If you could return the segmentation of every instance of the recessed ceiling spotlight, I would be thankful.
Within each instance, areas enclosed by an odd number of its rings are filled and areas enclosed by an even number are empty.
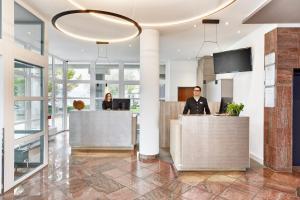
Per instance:
[[[180,51],[181,53],[181,49],[177,49],[178,54]]]
[[[194,24],[193,27],[196,28],[197,26],[197,24]]]
[[[31,35],[31,32],[29,31],[26,33],[29,35]]]
[[[131,48],[132,46],[132,44],[127,45]]]
[[[228,26],[229,24],[229,22],[225,22],[225,25]]]
[[[238,29],[237,34],[240,34],[242,32],[239,30]]]

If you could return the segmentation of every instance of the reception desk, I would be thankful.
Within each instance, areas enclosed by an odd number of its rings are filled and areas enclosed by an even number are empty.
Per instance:
[[[178,171],[191,171],[210,170],[215,171],[234,170],[243,171],[250,167],[249,148],[249,117],[243,117],[220,116],[206,115],[180,115],[178,120],[171,120],[170,146],[170,150],[175,166]]]
[[[136,119],[130,111],[74,111],[70,113],[69,121],[70,127],[70,131],[69,140],[72,150],[133,150],[136,142]]]

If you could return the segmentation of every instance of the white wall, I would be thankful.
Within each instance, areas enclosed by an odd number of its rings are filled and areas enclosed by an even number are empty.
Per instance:
[[[168,85],[166,95],[166,101],[177,101],[178,97],[178,87],[192,87],[196,85],[197,79],[197,67],[198,65],[196,60],[194,61],[185,60],[183,61],[170,61],[168,65],[167,64],[166,77],[166,85]]]
[[[250,116],[250,149],[251,157],[263,164],[264,150],[264,34],[272,30],[277,27],[274,25],[265,25],[246,36],[242,39],[234,44],[230,49],[235,49],[247,47],[252,47],[252,52],[253,72],[245,72],[217,75],[217,79],[228,78],[234,78],[234,83],[233,100],[238,103],[240,102],[244,104],[245,108],[241,115]]]
[[[0,56],[0,141],[2,141],[3,137],[3,131],[2,131],[4,126],[3,121],[3,114],[4,116],[3,107],[3,102],[4,92],[3,83],[4,85],[3,78],[3,62],[1,54]],[[2,167],[3,167],[2,163],[2,159],[1,158],[0,161],[0,171],[1,169],[0,176],[1,181],[2,179]],[[2,158],[2,145],[0,148],[0,157]],[[0,187],[1,191],[2,189],[2,184]]]

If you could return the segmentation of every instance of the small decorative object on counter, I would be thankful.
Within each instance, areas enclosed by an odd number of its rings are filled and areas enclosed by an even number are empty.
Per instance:
[[[239,104],[233,103],[229,103],[227,106],[226,113],[231,116],[239,116],[241,111],[243,111],[244,106],[245,105],[241,103]]]
[[[74,100],[73,103],[73,107],[78,110],[80,111],[80,110],[84,109],[85,105],[83,101],[81,100]]]

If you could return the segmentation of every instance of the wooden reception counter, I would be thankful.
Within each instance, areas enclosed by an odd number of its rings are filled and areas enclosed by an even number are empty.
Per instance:
[[[250,167],[249,150],[249,117],[243,117],[220,116],[206,115],[180,115],[178,120],[171,120],[170,150],[175,166],[178,171],[187,171],[210,170],[216,171],[221,170],[234,170],[243,171]]]
[[[69,123],[70,125],[70,131],[69,140],[72,150],[133,150],[136,142],[136,119],[130,111],[74,111],[70,113]]]

